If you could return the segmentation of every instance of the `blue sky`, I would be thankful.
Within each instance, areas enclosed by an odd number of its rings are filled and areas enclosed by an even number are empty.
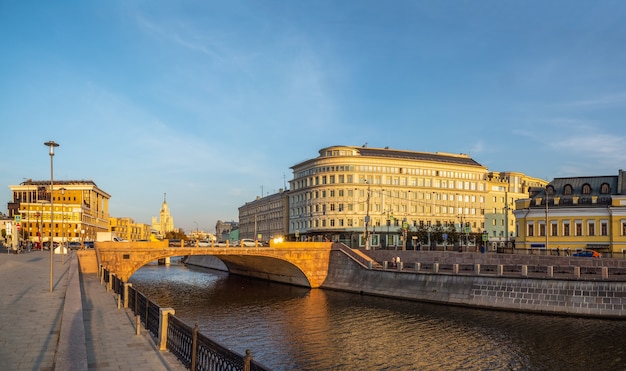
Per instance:
[[[289,185],[292,164],[317,156],[319,149],[333,145],[361,145],[430,152],[466,153],[492,171],[518,171],[544,179],[568,176],[615,175],[626,163],[626,1],[323,1],[120,1],[34,1],[0,0],[0,123],[3,129],[0,168],[0,209],[5,213],[11,186],[26,179],[49,180],[50,163],[45,140],[59,142],[54,159],[55,179],[90,179],[110,195],[110,215],[126,216],[147,224],[159,211],[165,192],[177,227],[213,231],[217,220],[238,220],[238,206]]]

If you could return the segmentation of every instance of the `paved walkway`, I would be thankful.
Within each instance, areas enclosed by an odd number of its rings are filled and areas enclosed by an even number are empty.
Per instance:
[[[68,256],[55,255],[53,261],[53,291],[50,293],[50,255],[48,251],[35,251],[18,254],[7,254],[6,250],[0,247],[0,370],[31,370],[35,371],[70,370],[186,370],[170,352],[158,350],[155,342],[144,328],[136,336],[135,317],[129,309],[117,309],[116,296],[102,285],[95,274],[78,275],[76,254],[72,253]]]

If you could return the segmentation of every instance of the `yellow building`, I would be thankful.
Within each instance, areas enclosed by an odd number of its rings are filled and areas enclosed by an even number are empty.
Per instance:
[[[439,226],[451,227],[473,233],[484,233],[488,193],[487,168],[464,154],[432,153],[350,146],[333,146],[319,150],[319,156],[292,166],[293,178],[290,182],[289,211],[289,235],[299,240],[308,239],[327,239],[344,242],[350,246],[379,247],[398,246],[404,243],[406,235],[400,229],[410,230],[418,226],[427,226],[430,240],[430,229]],[[474,236],[471,244],[477,244]]]
[[[115,232],[117,236],[124,240],[130,241],[145,240],[150,240],[151,230],[151,226],[146,224],[136,223],[132,218],[126,217],[110,217],[110,231]]]
[[[551,254],[573,252],[588,249],[596,250],[610,256],[617,254],[623,255],[626,248],[626,173],[620,169],[618,176],[597,176],[566,178],[556,178],[545,187],[531,190],[530,198],[519,200],[516,204],[516,248],[547,250]]]
[[[54,180],[54,189],[50,193],[50,181],[39,181],[27,180],[18,185],[10,185],[13,201],[8,204],[8,209],[10,216],[21,215],[21,227],[27,238],[34,242],[44,242],[49,240],[51,229],[53,233],[53,241],[71,241],[94,240],[98,231],[108,231],[109,226],[108,201],[111,196],[102,190],[91,180]]]
[[[485,230],[487,235],[489,249],[492,251],[509,251],[513,248],[515,239],[515,224],[516,219],[514,214],[515,206],[515,202],[520,199],[527,199],[529,196],[529,190],[533,187],[544,187],[548,182],[542,179],[531,177],[519,172],[488,172],[487,177],[489,194],[487,198],[485,216]]]

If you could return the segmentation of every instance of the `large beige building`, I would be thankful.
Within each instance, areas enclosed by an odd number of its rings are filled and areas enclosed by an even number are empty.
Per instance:
[[[378,247],[405,245],[412,237],[419,245],[425,236],[410,236],[427,230],[429,245],[440,242],[479,246],[483,235],[496,240],[504,239],[513,222],[495,220],[495,213],[513,219],[512,212],[502,212],[517,197],[528,197],[528,186],[542,181],[517,173],[494,173],[465,154],[431,153],[378,148],[346,146],[334,146],[320,149],[319,156],[292,166],[293,178],[290,182],[289,207],[289,235],[298,239],[326,239],[343,242],[351,246]],[[446,231],[459,231],[466,235],[464,242],[454,241]]]
[[[95,240],[97,232],[109,230],[109,216],[108,203],[110,195],[103,191],[92,180],[54,180],[54,190],[50,191],[50,181],[39,181],[27,180],[18,185],[10,185],[13,201],[8,204],[9,216],[21,215],[21,229],[26,232],[27,238],[34,242],[44,242],[49,240],[51,229],[53,233],[53,240],[58,242],[67,241]]]

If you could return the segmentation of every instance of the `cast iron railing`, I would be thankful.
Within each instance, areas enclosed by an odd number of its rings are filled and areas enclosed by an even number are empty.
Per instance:
[[[139,319],[138,323],[142,324],[156,341],[165,344],[165,348],[173,354],[187,368],[194,371],[262,371],[270,369],[255,361],[251,355],[250,350],[246,350],[246,354],[242,355],[233,351],[210,339],[199,332],[198,325],[191,327],[170,312],[162,313],[163,308],[151,301],[143,294],[134,288],[130,284],[126,284],[102,266],[101,271],[102,277],[101,281],[117,294],[120,301],[124,303],[124,307],[128,307]],[[167,324],[166,328],[161,328],[163,323]]]

